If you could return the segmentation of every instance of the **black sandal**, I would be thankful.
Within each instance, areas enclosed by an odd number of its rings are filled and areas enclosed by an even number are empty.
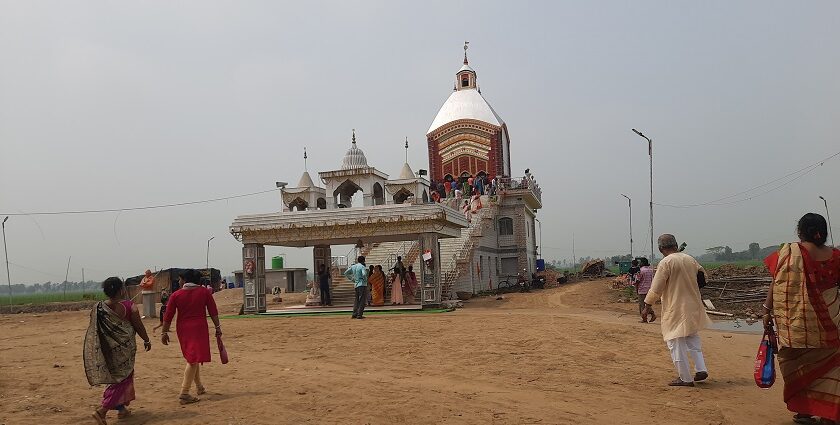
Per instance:
[[[806,414],[796,414],[793,418],[793,422],[799,424],[818,424],[818,422],[813,416]]]

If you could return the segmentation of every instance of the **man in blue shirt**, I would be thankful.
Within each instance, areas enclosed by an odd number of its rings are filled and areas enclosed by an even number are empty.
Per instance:
[[[363,313],[368,297],[368,272],[365,263],[365,256],[359,256],[356,263],[349,267],[343,274],[346,278],[354,283],[355,293],[352,319],[363,319]]]

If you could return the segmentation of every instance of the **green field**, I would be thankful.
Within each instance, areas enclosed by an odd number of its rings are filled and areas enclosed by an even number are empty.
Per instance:
[[[101,300],[105,298],[101,290],[97,292],[89,292],[85,293],[79,292],[68,292],[65,297],[64,293],[60,292],[25,294],[13,294],[11,300],[11,305],[42,304],[56,302],[74,302],[88,300]],[[9,299],[7,294],[5,295],[0,295],[0,306],[5,306],[9,305]]]
[[[701,265],[706,269],[710,270],[715,269],[727,264],[730,264],[740,268],[743,268],[755,266],[762,266],[764,261],[756,259],[758,260],[725,261],[701,262]]]

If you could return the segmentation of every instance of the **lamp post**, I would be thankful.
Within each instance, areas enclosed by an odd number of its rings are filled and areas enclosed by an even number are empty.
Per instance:
[[[5,225],[6,221],[10,218],[7,215],[2,222],[2,229],[4,248],[7,279],[9,294],[8,292],[9,300],[9,308],[11,313],[12,307],[12,294],[10,278],[9,266],[7,244],[6,245]]]
[[[831,240],[831,244],[833,248],[834,246],[833,233],[832,231],[829,212],[826,199],[822,196],[818,197],[823,200],[826,212],[826,215],[829,232]]]
[[[208,280],[210,284],[212,288],[212,275],[209,266],[209,260],[210,242],[216,237],[212,237],[207,240],[207,248],[206,263],[206,267],[208,275]]]
[[[653,189],[652,166],[652,140],[636,129],[632,129],[632,131],[641,137],[648,141],[648,146],[650,161],[650,221],[651,255],[650,260],[652,264],[654,257],[654,231],[653,208]]]
[[[631,198],[624,194],[620,194],[628,200],[629,214],[629,220],[630,242],[630,253],[631,261],[633,258],[633,247],[632,224],[632,203]]]

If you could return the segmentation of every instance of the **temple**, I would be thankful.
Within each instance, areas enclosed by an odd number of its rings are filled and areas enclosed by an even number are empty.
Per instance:
[[[510,141],[506,124],[481,94],[477,81],[477,73],[469,64],[465,46],[463,65],[456,73],[454,89],[436,115],[427,132],[430,174],[433,181],[446,181],[473,176],[506,177],[511,176],[509,147]]]
[[[532,174],[527,171],[522,177],[512,178],[507,126],[479,92],[475,72],[468,64],[465,45],[464,64],[456,74],[455,89],[435,116],[428,133],[430,181],[414,172],[407,158],[395,179],[369,164],[354,129],[348,148],[338,168],[317,173],[324,187],[318,186],[306,169],[295,187],[281,188],[282,208],[281,212],[238,216],[230,226],[230,233],[243,243],[244,312],[249,313],[266,313],[265,245],[313,249],[313,271],[324,265],[330,269],[333,278],[332,301],[337,310],[353,304],[353,285],[341,275],[358,255],[366,255],[367,265],[381,265],[385,271],[393,268],[399,256],[417,272],[419,288],[405,298],[411,309],[436,306],[463,293],[472,294],[497,288],[500,283],[533,273],[539,269],[536,224],[536,212],[542,208],[542,193]],[[335,246],[353,246],[348,252],[332,252]],[[362,192],[361,205],[353,205],[352,199],[358,192]],[[453,184],[465,190],[449,191],[444,188]],[[386,287],[386,299],[393,288]]]

